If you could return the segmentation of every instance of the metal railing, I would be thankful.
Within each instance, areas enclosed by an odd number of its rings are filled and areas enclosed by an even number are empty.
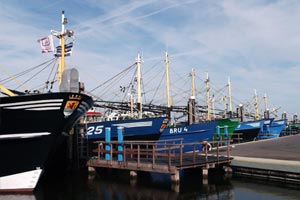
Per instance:
[[[183,139],[174,139],[176,140],[153,141],[127,141],[119,142],[115,141],[107,142],[98,142],[98,148],[95,152],[97,153],[97,159],[106,161],[108,164],[112,165],[118,162],[117,164],[124,167],[128,167],[128,161],[135,162],[138,169],[141,165],[146,163],[151,164],[153,169],[163,162],[170,169],[175,166],[182,168],[185,165],[198,165],[208,163],[212,160],[217,164],[224,161],[224,157],[227,156],[226,161],[228,162],[230,159],[230,140],[227,141],[226,155],[220,153],[219,142],[208,142],[208,141],[193,143],[183,143]],[[216,147],[212,149],[212,146],[216,146]],[[222,157],[222,160],[219,158]],[[224,151],[224,147],[222,150]]]

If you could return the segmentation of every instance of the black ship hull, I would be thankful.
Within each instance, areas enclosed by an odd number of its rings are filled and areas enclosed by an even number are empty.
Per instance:
[[[0,171],[0,192],[32,192],[36,186],[41,174],[60,156],[58,151],[66,141],[66,136],[76,122],[92,105],[93,101],[89,96],[76,93],[48,93],[46,94],[39,94],[10,97],[4,97],[0,98],[0,156],[1,160]]]

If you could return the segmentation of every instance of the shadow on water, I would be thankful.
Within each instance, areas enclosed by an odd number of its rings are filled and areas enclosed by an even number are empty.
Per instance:
[[[102,169],[95,173],[88,173],[72,174],[68,175],[59,181],[48,180],[44,180],[36,190],[35,195],[37,200],[60,199],[101,199],[108,200],[115,199],[119,200],[138,199],[163,199],[167,200],[182,199],[190,199],[205,198],[220,199],[220,197],[226,197],[222,199],[231,199],[232,187],[229,180],[224,179],[222,174],[215,174],[214,176],[210,176],[208,182],[203,183],[201,170],[197,170],[181,171],[181,180],[179,185],[173,185],[171,182],[170,177],[163,174],[149,173],[138,173],[138,177],[134,179],[130,178],[128,171],[116,170]]]
[[[169,176],[155,173],[139,173],[136,179],[130,179],[128,171],[103,169],[92,173],[83,172],[66,174],[59,179],[42,179],[38,187],[33,195],[0,195],[0,200],[78,200],[92,200],[96,199],[107,200],[127,200],[131,199],[142,200],[159,200],[194,199],[241,199],[245,200],[250,199],[270,199],[274,200],[283,199],[300,199],[299,187],[289,187],[288,185],[280,183],[274,183],[267,181],[259,181],[254,179],[244,178],[227,178],[224,174],[217,170],[210,170],[208,181],[203,181],[202,176],[202,171],[199,169],[186,170],[181,171],[180,177],[181,179],[180,184],[176,185],[172,184]]]

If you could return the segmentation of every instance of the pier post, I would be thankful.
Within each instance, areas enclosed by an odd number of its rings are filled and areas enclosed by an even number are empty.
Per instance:
[[[227,178],[231,178],[232,176],[232,168],[229,166],[223,166],[223,169],[225,173],[225,177]]]
[[[180,184],[178,183],[172,183],[171,186],[172,191],[176,192],[177,193],[181,192],[180,191]]]
[[[93,167],[88,167],[88,172],[95,172],[95,168]]]
[[[229,137],[228,132],[228,127],[226,124],[224,127],[224,141],[227,141],[223,144],[228,145],[227,142]]]
[[[216,126],[216,141],[220,141],[220,126]]]
[[[110,151],[111,133],[111,129],[110,127],[106,127],[105,130],[105,142],[106,142],[105,146],[105,150],[108,151]],[[111,153],[107,152],[105,154],[105,160],[111,160],[110,155],[110,154]]]
[[[203,179],[207,179],[208,177],[208,168],[204,167],[206,168],[202,168],[202,175]]]
[[[137,174],[137,172],[135,171],[130,171],[130,177],[132,178],[136,178]]]
[[[203,168],[202,169],[202,177],[203,185],[207,185],[208,183],[208,172],[209,168],[205,167]]]
[[[171,174],[171,179],[172,183],[179,183],[180,181],[180,177],[179,172],[177,169],[174,174]]]
[[[118,156],[118,161],[121,161],[119,162],[123,161],[123,145],[121,144],[123,141],[123,132],[124,128],[122,127],[117,127],[118,137],[118,153],[119,151]]]
[[[206,184],[208,184],[208,175],[209,167],[203,167],[202,170],[202,176],[204,186]]]

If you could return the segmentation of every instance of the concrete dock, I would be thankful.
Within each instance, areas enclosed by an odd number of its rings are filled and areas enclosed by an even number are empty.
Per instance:
[[[282,180],[288,182],[295,182],[300,183],[300,135],[295,135],[291,136],[288,136],[272,139],[263,140],[237,144],[231,144],[231,150],[230,154],[233,159],[230,165],[232,168],[234,173],[238,175],[242,175],[259,177],[269,179]]]

